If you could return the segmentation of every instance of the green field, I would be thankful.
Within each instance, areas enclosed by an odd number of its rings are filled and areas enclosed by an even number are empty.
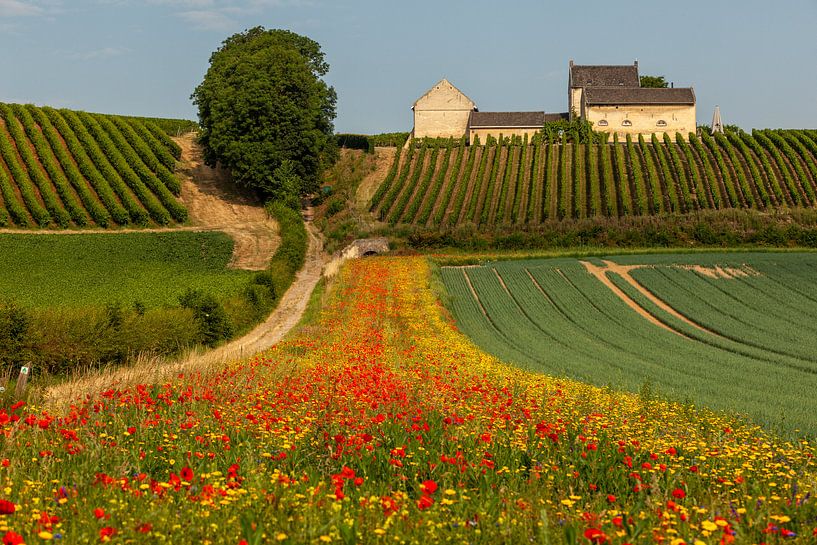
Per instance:
[[[573,377],[599,385],[635,391],[648,391],[714,408],[744,412],[763,425],[792,432],[817,433],[817,283],[817,253],[695,253],[616,256],[611,258],[551,259],[499,262],[477,267],[443,267],[441,271],[458,327],[486,350],[507,361],[542,372]],[[605,272],[612,288],[590,273],[583,262],[606,268],[605,262],[636,267],[627,272]]]
[[[13,300],[26,307],[78,307],[103,305],[117,302],[126,306],[138,301],[150,308],[167,305],[178,306],[178,296],[188,288],[199,288],[217,296],[234,294],[247,284],[254,273],[225,268],[231,257],[233,242],[226,234],[218,232],[173,232],[169,233],[127,233],[63,235],[15,234],[0,234],[0,298]]]

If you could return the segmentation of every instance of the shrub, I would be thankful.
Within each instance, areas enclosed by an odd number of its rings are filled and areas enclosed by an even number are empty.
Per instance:
[[[180,307],[192,310],[198,327],[199,341],[203,344],[211,347],[232,336],[233,328],[222,305],[215,297],[200,290],[188,289],[179,299]]]

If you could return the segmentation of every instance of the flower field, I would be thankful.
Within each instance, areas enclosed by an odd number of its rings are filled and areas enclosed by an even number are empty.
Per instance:
[[[429,266],[420,258],[375,258],[353,262],[344,269],[319,320],[264,354],[205,376],[181,376],[168,384],[147,384],[89,395],[63,413],[17,403],[0,411],[4,441],[0,458],[0,531],[4,543],[83,542],[222,543],[612,543],[813,543],[817,535],[815,448],[809,442],[788,443],[730,417],[513,369],[479,350],[454,328],[429,289]]]

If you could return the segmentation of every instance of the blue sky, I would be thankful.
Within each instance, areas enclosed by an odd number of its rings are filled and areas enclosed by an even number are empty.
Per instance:
[[[754,1],[557,1],[469,0],[0,0],[0,101],[42,104],[110,113],[195,118],[196,112],[188,97],[206,72],[209,56],[227,36],[250,27],[285,28],[311,37],[321,43],[331,67],[328,80],[339,93],[337,131],[373,133],[411,129],[411,103],[439,79],[445,76],[475,101],[481,110],[527,110],[566,111],[567,62],[572,58],[579,64],[627,64],[638,58],[641,74],[663,75],[678,86],[694,86],[698,101],[698,122],[709,123],[715,103],[720,105],[724,122],[750,127],[817,127],[817,0]]]

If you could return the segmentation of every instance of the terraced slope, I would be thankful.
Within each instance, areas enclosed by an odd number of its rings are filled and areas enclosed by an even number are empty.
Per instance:
[[[735,410],[752,415],[760,424],[815,433],[817,404],[811,394],[817,386],[817,253],[719,254],[708,254],[614,256],[608,259],[550,259],[504,262],[482,267],[444,267],[441,275],[449,292],[458,327],[484,349],[505,360],[551,374],[572,376],[592,383],[639,391],[646,384],[677,399],[687,399],[713,408]]]
[[[166,225],[186,222],[188,212],[178,199],[181,185],[174,172],[181,150],[163,131],[150,122],[137,119],[49,108],[0,103],[0,227],[96,227]]]
[[[762,130],[749,133],[682,138],[639,138],[594,145],[550,143],[537,140],[467,148],[459,141],[418,143],[401,152],[371,202],[370,209],[382,222],[439,229],[469,223],[486,229],[498,226],[534,226],[553,219],[680,213],[690,213],[698,210],[738,208],[764,210],[780,207],[814,207],[817,203],[817,130]]]

